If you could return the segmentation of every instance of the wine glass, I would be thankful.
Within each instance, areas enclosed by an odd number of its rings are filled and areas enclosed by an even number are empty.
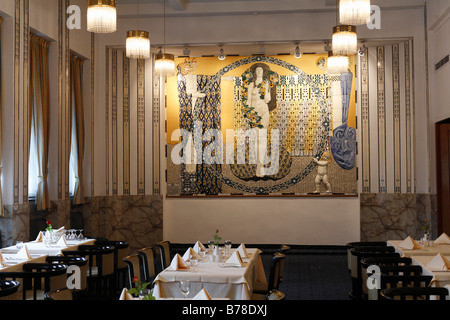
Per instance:
[[[181,292],[185,299],[188,295],[190,291],[190,284],[189,280],[180,280],[179,284],[179,288]]]
[[[198,257],[193,255],[191,255],[190,259],[190,263],[192,267],[193,267],[192,272],[195,272],[195,268],[197,265],[198,261]]]
[[[225,241],[226,255],[229,256],[230,254],[230,252],[232,244],[231,240],[227,240]]]
[[[17,249],[19,249],[20,250],[23,246],[24,245],[23,241],[16,241],[16,245],[15,245]]]

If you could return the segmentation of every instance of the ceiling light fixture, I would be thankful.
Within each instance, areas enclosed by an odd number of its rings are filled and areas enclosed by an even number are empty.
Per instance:
[[[358,41],[357,40],[356,27],[349,25],[342,25],[333,27],[332,46],[332,50],[334,54],[339,55],[353,55],[357,53],[357,45]]]
[[[300,58],[302,56],[302,52],[301,54],[299,46],[298,44],[295,49],[294,57],[296,58]]]
[[[338,56],[349,55],[353,55],[357,53],[358,49],[357,45],[358,45],[356,29],[356,26],[352,25],[339,25],[339,0],[336,0],[336,25],[333,29],[332,42],[332,48],[333,54]]]
[[[174,56],[173,54],[169,54],[165,52],[165,44],[166,22],[166,0],[164,0],[164,29],[163,33],[164,39],[163,47],[162,49],[161,47],[159,52],[156,56],[155,63],[155,72],[161,75],[162,76],[173,76],[175,73],[175,65]]]
[[[327,68],[328,74],[339,74],[348,72],[349,64],[349,60],[348,56],[343,56],[335,55],[331,52],[328,53],[329,56],[327,62]]]
[[[340,23],[346,25],[365,25],[370,18],[371,14],[371,0],[340,0],[339,8],[340,16]]]
[[[114,33],[117,29],[117,13],[115,5],[115,0],[89,0],[88,4],[87,15],[87,31],[95,33]]]
[[[137,20],[138,30],[132,30],[127,32],[126,47],[126,57],[133,59],[146,59],[150,58],[150,45],[149,32],[141,30],[139,30],[139,0],[137,3]]]
[[[359,56],[362,56],[360,57],[364,56],[367,50],[367,46],[363,43],[363,44],[358,51]]]
[[[223,47],[220,48],[220,53],[218,57],[218,59],[222,61],[226,59],[226,56],[225,56]]]

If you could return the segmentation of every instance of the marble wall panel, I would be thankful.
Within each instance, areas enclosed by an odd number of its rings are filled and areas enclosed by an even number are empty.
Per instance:
[[[366,193],[360,195],[361,209],[361,241],[373,241],[400,240],[410,236],[419,239],[424,235],[421,229],[422,222],[426,218],[432,221],[432,231],[436,237],[436,204],[435,195],[424,194],[376,193]]]

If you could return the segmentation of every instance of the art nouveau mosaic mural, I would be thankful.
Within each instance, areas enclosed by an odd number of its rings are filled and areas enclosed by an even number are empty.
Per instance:
[[[292,56],[273,56],[230,57],[225,61],[207,57],[195,58],[181,58],[177,60],[177,75],[167,79],[167,179],[169,196],[188,195],[298,195],[306,194],[351,195],[357,194],[355,109],[354,58],[347,74],[331,75],[326,73],[327,55],[310,54],[297,59]]]

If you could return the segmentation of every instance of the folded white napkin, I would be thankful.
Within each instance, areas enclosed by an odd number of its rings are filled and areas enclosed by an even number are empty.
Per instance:
[[[0,251],[0,267],[5,267],[6,265],[4,261],[4,259]]]
[[[230,264],[238,266],[244,266],[244,263],[241,257],[241,255],[239,251],[237,249],[226,262],[226,264]]]
[[[446,257],[439,253],[427,264],[427,266],[433,269],[441,271],[449,271],[450,269],[450,262]]]
[[[187,262],[190,261],[190,257],[193,256],[198,258],[198,255],[193,248],[189,247],[185,253],[182,258],[183,258],[183,260]]]
[[[434,244],[450,244],[450,237],[445,233],[441,234],[434,242]]]
[[[237,248],[237,252],[238,250],[242,258],[248,258],[248,256],[245,245],[243,244],[242,244]]]
[[[422,248],[416,241],[411,238],[411,236],[409,236],[399,244],[399,247],[406,249],[412,250],[416,249],[420,249]]]
[[[186,270],[190,269],[185,260],[177,253],[173,259],[169,267],[170,268],[173,270]]]
[[[206,251],[206,249],[203,244],[199,241],[197,241],[194,246],[193,248],[196,252],[205,251]]]
[[[210,295],[207,291],[207,290],[203,288],[196,296],[191,299],[194,300],[212,300],[212,299]]]
[[[37,236],[35,241],[38,242],[42,242],[43,240],[43,233],[41,230],[38,235],[39,236]]]
[[[59,247],[67,247],[67,243],[64,236],[61,236],[57,242],[56,246],[57,245]]]
[[[25,243],[24,246],[16,253],[15,258],[20,259],[24,259],[28,260],[32,258],[31,257],[28,251],[27,246]]]
[[[123,288],[123,289],[119,298],[119,300],[134,300],[133,296],[130,294],[128,292],[127,288]]]

